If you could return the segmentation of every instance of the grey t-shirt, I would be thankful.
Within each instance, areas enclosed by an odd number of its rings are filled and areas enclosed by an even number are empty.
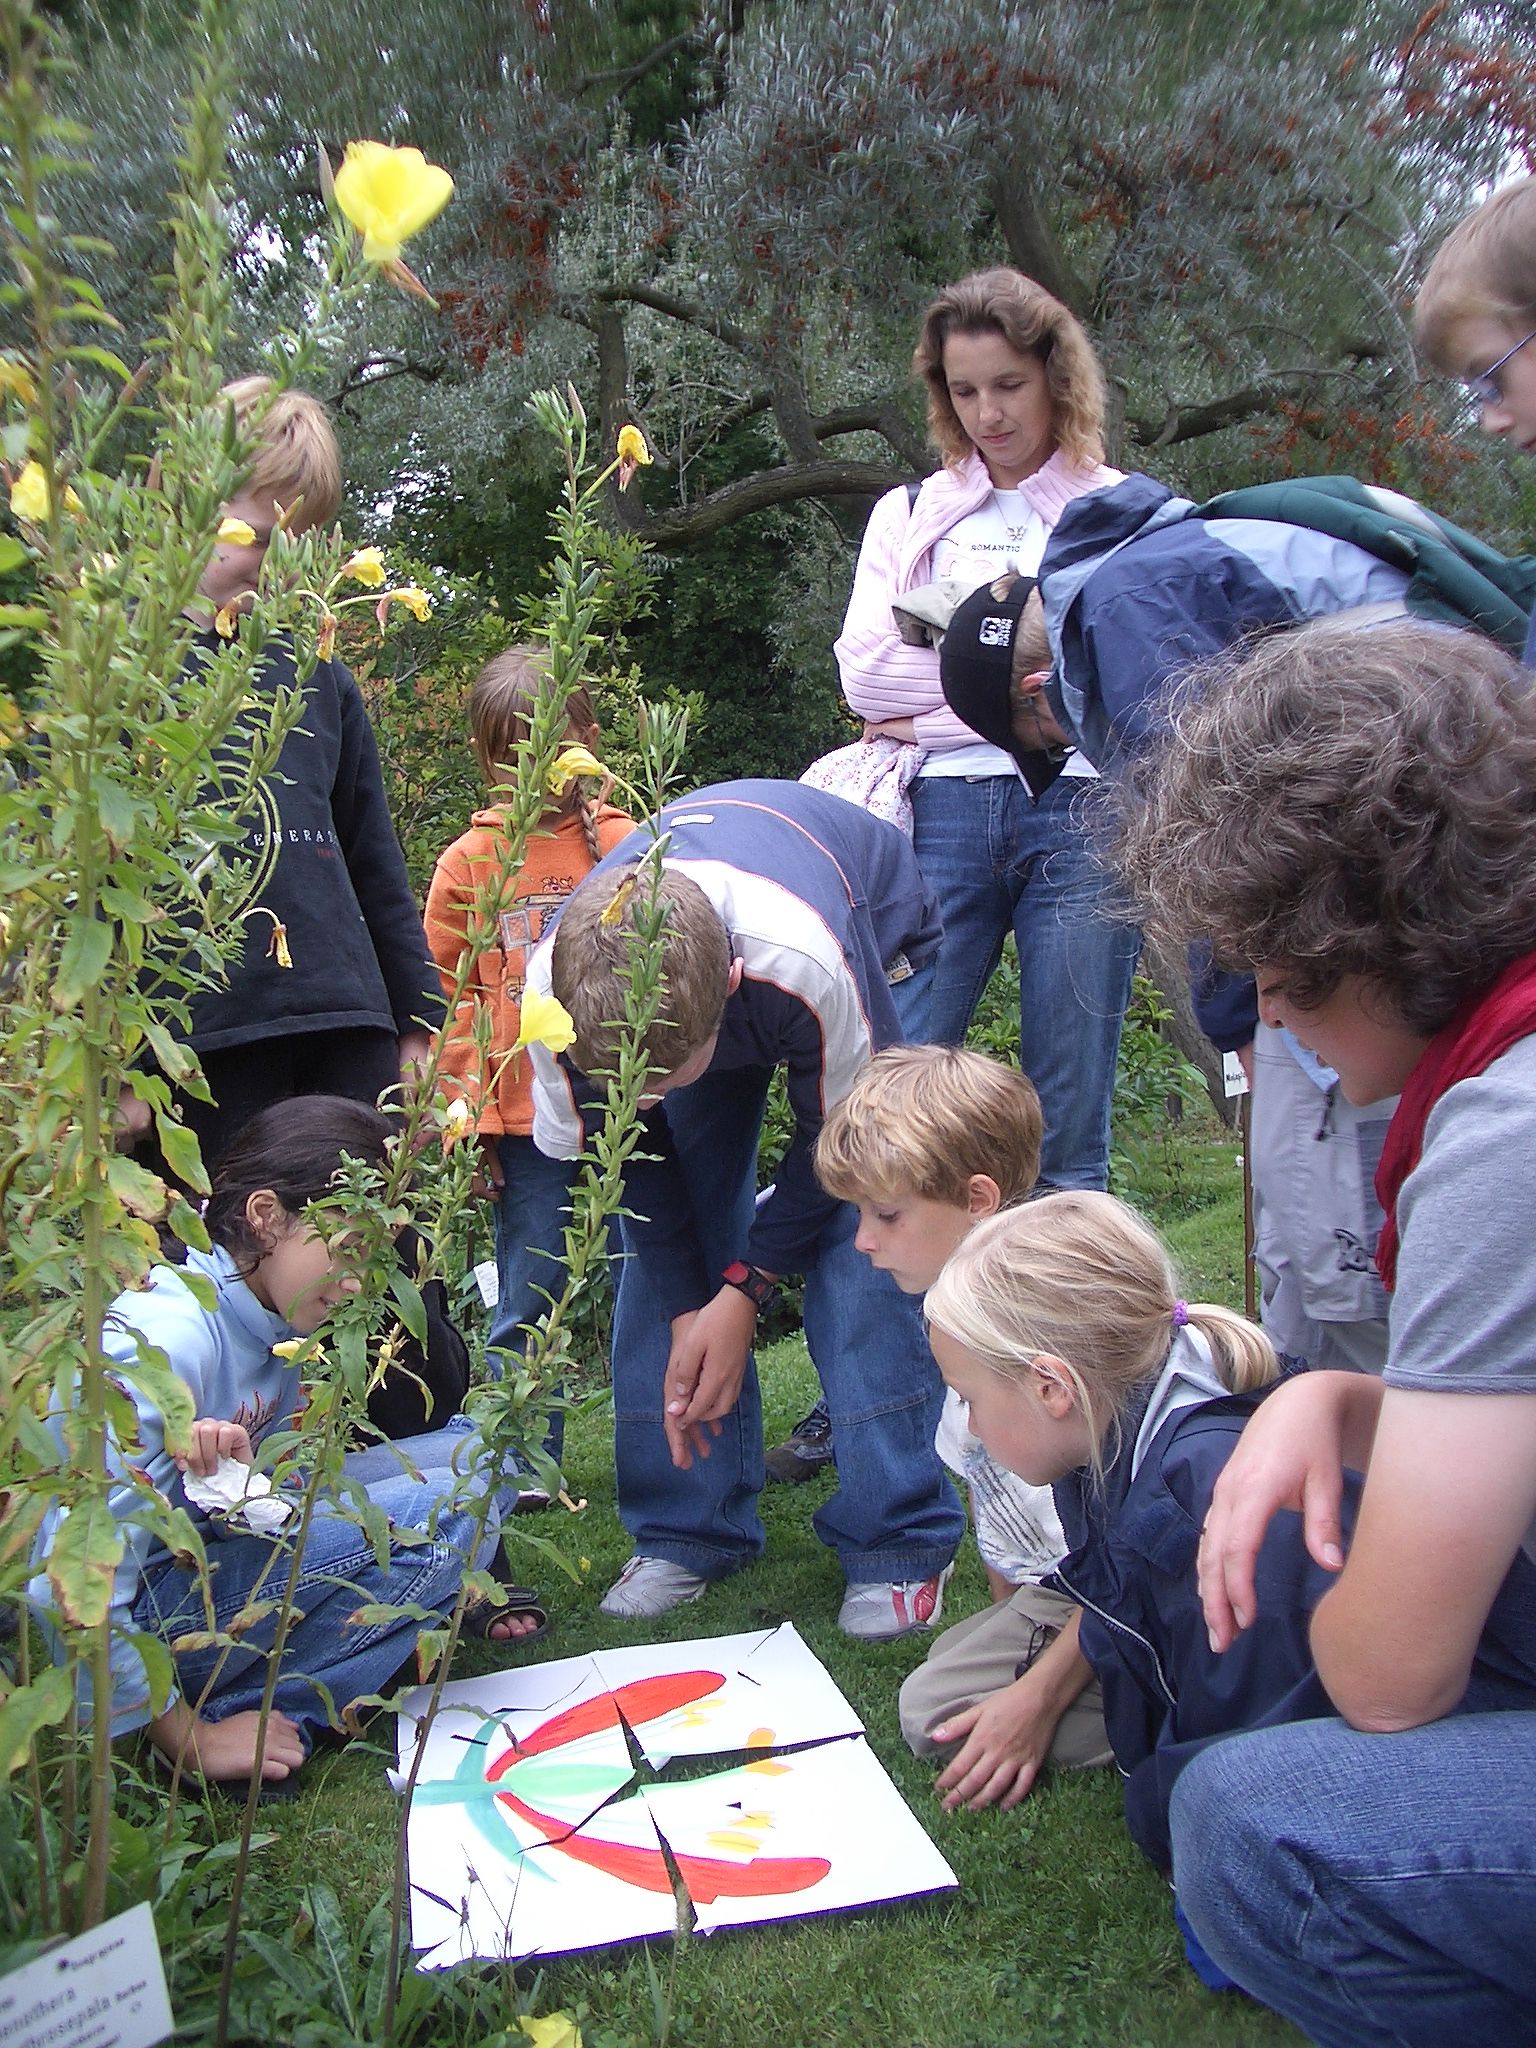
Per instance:
[[[1420,1391],[1536,1394],[1536,1037],[1527,1037],[1491,1064],[1484,1074],[1456,1083],[1437,1103],[1429,1116],[1421,1159],[1400,1192],[1398,1282],[1390,1302],[1387,1384]],[[1523,1546],[1536,1561],[1535,1514]]]

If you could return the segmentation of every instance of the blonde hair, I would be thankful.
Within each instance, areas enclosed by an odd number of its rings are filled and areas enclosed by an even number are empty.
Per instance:
[[[1008,1378],[1020,1380],[1042,1353],[1057,1360],[1093,1440],[1092,1468],[1101,1475],[1122,1416],[1136,1391],[1157,1379],[1174,1339],[1178,1284],[1169,1255],[1155,1231],[1130,1207],[1109,1194],[1063,1190],[978,1223],[949,1260],[925,1299],[925,1315],[984,1365]],[[1188,1324],[1207,1340],[1217,1373],[1233,1393],[1249,1393],[1278,1376],[1278,1359],[1267,1337],[1238,1313],[1214,1303],[1183,1304]]]
[[[524,643],[507,649],[487,663],[472,686],[468,707],[472,744],[480,770],[493,796],[514,772],[519,747],[528,741],[535,714],[552,689],[547,652]],[[561,799],[551,798],[545,809],[578,817],[593,863],[602,858],[597,815],[601,796],[595,797],[583,778],[573,777]],[[563,699],[569,739],[589,745],[597,730],[596,712],[586,688],[577,687]]]
[[[843,1200],[913,1197],[965,1206],[972,1176],[987,1175],[998,1185],[1004,1203],[1021,1199],[1037,1183],[1042,1137],[1042,1113],[1035,1087],[1020,1071],[977,1052],[937,1045],[895,1046],[876,1054],[844,1099],[830,1112],[817,1141],[814,1166],[824,1189]]]
[[[1036,358],[1045,367],[1055,443],[1068,464],[1086,470],[1104,462],[1105,383],[1092,343],[1071,310],[1036,282],[1015,269],[999,267],[968,276],[943,290],[925,312],[913,360],[914,373],[927,384],[929,434],[947,466],[956,467],[974,452],[974,444],[960,421],[951,398],[943,363],[944,344],[951,334],[998,333],[1017,354]]]
[[[296,506],[289,530],[301,532],[334,520],[341,501],[342,477],[339,444],[324,404],[305,392],[290,390],[273,395],[273,379],[257,374],[224,385],[222,396],[233,408],[238,426],[246,431],[259,411],[253,430],[255,439],[251,467],[242,487],[264,499],[268,495],[286,511]]]
[[[1536,328],[1536,177],[1527,176],[1502,187],[1451,231],[1433,258],[1414,307],[1414,331],[1421,352],[1435,368],[1458,375],[1468,367],[1454,353],[1455,330],[1466,321],[1487,317],[1521,329]]]
[[[593,1076],[613,1069],[619,1052],[639,914],[649,913],[653,890],[663,915],[661,1005],[641,1044],[652,1075],[665,1076],[676,1072],[718,1030],[728,993],[733,954],[725,923],[704,891],[685,875],[663,866],[658,874],[649,859],[604,870],[583,881],[561,912],[551,956],[551,989],[569,1013],[576,1033],[570,1056],[579,1070]]]

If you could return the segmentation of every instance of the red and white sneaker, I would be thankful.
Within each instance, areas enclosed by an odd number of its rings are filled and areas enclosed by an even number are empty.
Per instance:
[[[954,1567],[950,1565],[923,1581],[849,1583],[837,1620],[844,1633],[863,1640],[888,1640],[937,1626],[942,1615],[944,1591]]]

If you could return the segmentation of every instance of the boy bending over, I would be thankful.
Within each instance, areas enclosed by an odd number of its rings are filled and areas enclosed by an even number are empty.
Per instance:
[[[851,1635],[883,1639],[935,1624],[964,1519],[932,1446],[943,1393],[914,1302],[855,1250],[856,1213],[817,1186],[811,1156],[826,1113],[845,1097],[875,1049],[902,1040],[902,1005],[921,1000],[940,933],[934,905],[904,834],[839,798],[786,781],[736,781],[709,787],[664,809],[655,824],[622,841],[573,895],[529,962],[527,989],[554,993],[570,1013],[577,1037],[560,1064],[534,1046],[535,1142],[551,1157],[580,1150],[583,1076],[600,1076],[615,1063],[638,912],[652,885],[642,861],[663,834],[664,997],[646,1047],[652,1076],[642,1152],[626,1172],[625,1253],[612,1330],[617,1500],[636,1553],[601,1605],[607,1615],[638,1620],[667,1612],[759,1555],[766,1540],[756,1504],[764,1479],[760,1397],[750,1351],[758,1314],[784,1273],[805,1273],[805,1337],[831,1406],[838,1445],[838,1489],[813,1517],[818,1536],[837,1552],[848,1582],[838,1622]],[[771,1076],[783,1069],[795,1128],[770,1197],[756,1208],[757,1143]]]

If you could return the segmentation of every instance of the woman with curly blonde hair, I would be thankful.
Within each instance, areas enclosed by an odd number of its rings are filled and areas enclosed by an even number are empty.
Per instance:
[[[1109,1106],[1119,1031],[1137,946],[1133,932],[1104,909],[1104,884],[1088,842],[1080,803],[1094,772],[1080,757],[1040,757],[1023,774],[1008,753],[984,741],[945,707],[936,651],[902,641],[891,606],[915,587],[942,579],[966,593],[1010,570],[1034,575],[1056,522],[1072,500],[1121,480],[1103,461],[1104,382],[1090,341],[1070,310],[1031,278],[1000,267],[964,278],[938,294],[922,320],[913,368],[927,385],[930,434],[944,465],[912,492],[900,487],[878,501],[866,530],[837,656],[844,693],[867,730],[918,746],[924,755],[911,786],[918,863],[938,895],[945,930],[928,1017],[908,1018],[909,1034],[958,1045],[1011,929],[1017,938],[1021,975],[1020,1061],[1040,1093],[1045,1120],[1042,1178],[1055,1187],[1104,1187],[1107,1168]]]

